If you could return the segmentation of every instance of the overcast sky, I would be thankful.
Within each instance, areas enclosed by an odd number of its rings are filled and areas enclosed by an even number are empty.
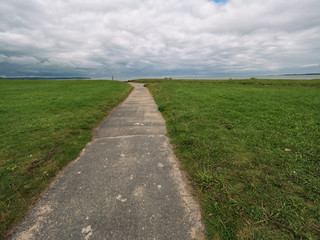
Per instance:
[[[0,0],[0,76],[84,76],[94,78],[110,78],[111,74],[117,77],[170,76],[195,76],[208,75],[213,76],[260,75],[267,74],[320,72],[320,0],[230,0],[224,1],[192,0],[47,0]]]

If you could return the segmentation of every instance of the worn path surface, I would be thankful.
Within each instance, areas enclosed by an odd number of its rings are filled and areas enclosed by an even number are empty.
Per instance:
[[[166,131],[165,122],[161,116],[152,97],[142,84],[134,84],[135,88],[127,100],[113,111],[96,132],[94,140],[85,148],[83,154],[63,171],[60,176],[49,188],[41,199],[24,220],[13,235],[11,239],[91,239],[176,239],[202,239],[203,226],[201,222],[199,208],[192,196],[187,190],[169,143],[168,139],[165,135]]]

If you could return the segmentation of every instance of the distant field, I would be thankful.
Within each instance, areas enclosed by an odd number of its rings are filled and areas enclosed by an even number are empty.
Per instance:
[[[158,80],[140,80],[140,82],[146,82],[167,122],[168,132],[175,149],[176,154],[198,189],[209,239],[320,239],[320,80],[295,81],[289,80],[253,80],[222,81]]]
[[[0,240],[4,237],[6,231],[12,226],[17,223],[26,212],[28,208],[37,198],[40,192],[44,190],[56,174],[60,170],[68,163],[76,158],[87,142],[92,139],[92,130],[100,123],[110,110],[125,99],[131,90],[130,85],[122,82],[109,81],[79,80],[75,81],[41,80],[1,80],[0,80],[0,205]]]
[[[180,83],[186,83],[209,84],[215,84],[234,85],[232,84],[239,85],[248,85],[269,86],[273,86],[271,85],[278,86],[297,86],[316,87],[320,87],[320,79],[306,80],[298,80],[276,79],[259,79],[251,78],[253,79],[235,80],[220,80],[200,79],[196,80],[186,79],[141,79],[131,80],[128,82],[147,83],[175,83],[173,82]]]

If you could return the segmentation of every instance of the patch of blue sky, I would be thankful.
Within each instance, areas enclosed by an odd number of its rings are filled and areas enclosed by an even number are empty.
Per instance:
[[[226,0],[210,0],[208,1],[213,1],[217,3],[224,3],[228,1]]]

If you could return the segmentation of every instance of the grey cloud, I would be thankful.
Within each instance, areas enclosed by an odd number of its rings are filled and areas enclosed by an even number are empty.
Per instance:
[[[101,77],[113,75],[124,76],[160,75],[175,74],[207,75],[226,74],[277,73],[313,70],[319,71],[320,55],[320,18],[318,11],[320,4],[319,0],[292,1],[278,0],[229,0],[224,5],[205,0],[167,0],[163,1],[145,0],[121,0],[117,1],[97,0],[86,1],[72,0],[67,1],[31,0],[27,1],[17,0],[1,0],[0,7],[0,75],[61,75],[65,74],[78,76]]]

